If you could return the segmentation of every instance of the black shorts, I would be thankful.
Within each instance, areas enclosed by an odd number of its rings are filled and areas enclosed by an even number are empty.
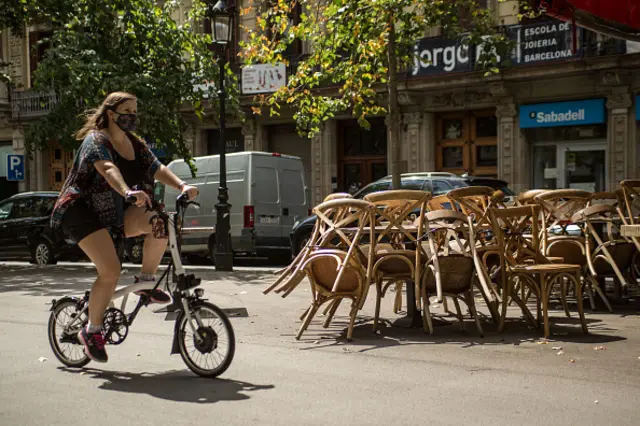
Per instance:
[[[97,215],[89,208],[84,200],[81,198],[73,202],[64,213],[61,224],[63,232],[76,243],[78,243],[91,234],[101,229],[107,229]]]

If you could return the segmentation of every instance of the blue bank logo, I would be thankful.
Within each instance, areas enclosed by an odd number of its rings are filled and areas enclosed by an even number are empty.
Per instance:
[[[520,107],[520,128],[548,127],[593,124],[601,123],[605,122],[605,106],[604,99],[591,99],[593,100],[562,102],[531,105],[524,105]]]

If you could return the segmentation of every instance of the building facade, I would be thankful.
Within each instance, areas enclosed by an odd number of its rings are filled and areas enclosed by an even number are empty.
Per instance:
[[[415,65],[404,74],[400,82],[401,133],[400,154],[402,172],[445,171],[503,178],[516,192],[533,188],[578,188],[596,191],[614,189],[624,178],[640,178],[640,136],[637,125],[640,115],[637,96],[640,92],[640,56],[637,44],[604,37],[559,21],[543,19],[519,25],[513,11],[517,2],[487,2],[516,45],[508,63],[499,74],[488,77],[474,70],[476,49],[441,37],[435,32],[415,43]],[[226,132],[226,152],[249,150],[267,151],[298,156],[304,161],[311,205],[318,204],[329,192],[353,191],[387,174],[388,142],[384,117],[371,117],[371,131],[362,130],[351,116],[340,116],[325,123],[320,133],[310,139],[298,136],[292,119],[293,111],[282,111],[280,117],[256,116],[248,108],[245,123],[229,123]],[[0,86],[0,151],[24,152],[24,128],[46,111],[47,102],[55,102],[55,94],[35,94],[28,90],[10,93]],[[26,180],[16,185],[16,190],[58,189],[65,176],[72,155],[53,145],[48,150],[35,153],[29,161]],[[13,76],[28,88],[38,55],[28,55],[31,37],[38,38],[37,31],[31,31],[20,39],[2,32],[2,58],[12,62]],[[215,123],[188,115],[191,126],[186,136],[194,156],[218,154],[221,148]],[[244,93],[242,103],[248,106],[256,89],[250,85],[254,76],[242,72]],[[241,16],[240,25],[252,26],[256,16],[249,14]],[[292,57],[305,54],[305,45],[293,46]],[[10,185],[3,180],[0,168],[0,185]],[[245,36],[238,29],[237,40]],[[385,97],[385,88],[381,88],[380,96]]]

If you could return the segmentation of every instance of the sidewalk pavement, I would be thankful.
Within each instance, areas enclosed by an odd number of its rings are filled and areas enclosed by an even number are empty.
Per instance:
[[[586,311],[590,334],[582,334],[574,309],[569,320],[559,308],[553,311],[552,339],[544,341],[541,330],[528,329],[516,309],[510,309],[507,329],[500,335],[488,318],[484,318],[485,338],[479,338],[472,320],[466,319],[466,332],[461,333],[453,317],[443,317],[453,324],[437,327],[432,337],[420,330],[390,326],[399,316],[392,313],[393,293],[383,299],[381,316],[384,320],[380,336],[372,333],[373,293],[358,316],[353,342],[345,341],[349,305],[341,306],[332,325],[324,330],[320,314],[299,342],[294,337],[301,323],[299,317],[310,303],[309,285],[304,282],[287,298],[261,292],[275,279],[272,271],[244,269],[228,273],[205,270],[195,271],[202,279],[206,298],[237,315],[232,317],[238,348],[232,367],[220,380],[208,383],[193,379],[178,357],[168,357],[173,323],[164,320],[166,315],[143,312],[134,323],[125,344],[109,348],[110,362],[104,365],[91,363],[85,377],[61,370],[46,342],[47,301],[68,294],[82,294],[93,283],[94,271],[82,265],[41,267],[0,264],[0,334],[11,344],[0,350],[0,419],[1,424],[63,424],[73,412],[73,398],[95,398],[124,406],[94,424],[133,421],[136,410],[148,413],[139,423],[183,423],[208,416],[224,424],[405,424],[423,422],[434,424],[541,425],[640,424],[637,396],[640,392],[640,305],[621,307],[614,313]],[[64,392],[33,393],[39,382],[64,385]],[[197,404],[171,410],[160,408],[166,401]],[[131,281],[134,270],[127,268],[120,283]],[[56,413],[55,422],[43,414],[49,409]],[[35,399],[40,405],[36,408],[29,406]],[[49,360],[43,363],[36,361],[43,356]],[[40,336],[35,341],[24,336]],[[445,315],[440,307],[434,313]]]

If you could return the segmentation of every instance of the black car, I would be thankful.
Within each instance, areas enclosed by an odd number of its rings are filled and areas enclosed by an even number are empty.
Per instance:
[[[17,194],[0,202],[0,257],[7,259],[30,258],[31,262],[39,265],[54,264],[61,258],[75,258],[83,254],[76,244],[65,238],[61,230],[53,231],[50,226],[50,216],[58,196],[58,192],[47,192],[29,192]]]
[[[507,187],[507,182],[497,179],[485,177],[461,176],[449,173],[436,172],[434,173],[410,173],[401,175],[401,189],[408,189],[429,191],[435,196],[443,195],[454,189],[469,186],[488,186],[497,190],[502,190],[507,197],[511,197],[515,194]],[[316,216],[313,215],[299,220],[294,223],[290,236],[291,247],[293,256],[296,256],[299,252],[306,244],[310,236],[316,221]],[[388,190],[391,188],[391,176],[387,176],[364,187],[354,194],[354,198],[361,199],[366,195],[373,192]]]

